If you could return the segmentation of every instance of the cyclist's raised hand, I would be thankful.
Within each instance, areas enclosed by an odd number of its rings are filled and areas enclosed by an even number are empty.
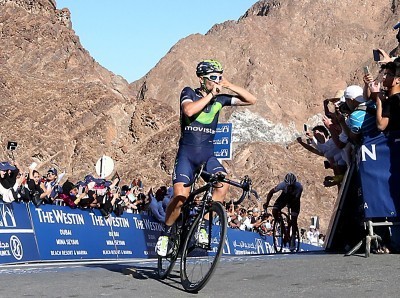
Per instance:
[[[223,76],[222,77],[222,78],[220,82],[217,84],[221,87],[225,87],[224,88],[230,89],[230,88],[232,84]]]

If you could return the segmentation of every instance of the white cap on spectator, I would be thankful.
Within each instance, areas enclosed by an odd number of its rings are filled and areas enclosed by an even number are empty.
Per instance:
[[[316,228],[315,225],[310,225],[310,229],[315,229]]]
[[[359,86],[355,85],[351,85],[346,88],[344,92],[344,97],[347,98],[351,98],[355,100],[360,103],[366,102],[366,101],[363,97],[363,88]]]
[[[95,189],[94,188],[96,184],[93,180],[91,183],[90,181],[87,185],[89,190]]]

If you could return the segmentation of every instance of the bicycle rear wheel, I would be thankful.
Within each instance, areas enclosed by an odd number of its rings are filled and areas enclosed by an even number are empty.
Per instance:
[[[164,257],[158,256],[158,275],[159,279],[164,279],[169,275],[173,268],[178,256],[180,243],[180,236],[177,232],[177,229],[175,224],[174,224],[171,238],[171,242],[173,243],[172,253]]]
[[[273,230],[273,241],[274,249],[276,253],[281,253],[285,244],[285,229],[286,229],[284,221],[282,217],[280,217],[274,221]]]
[[[198,216],[191,227],[185,240],[182,251],[181,266],[181,279],[182,285],[187,292],[196,292],[202,289],[208,281],[214,272],[219,259],[222,253],[227,230],[227,222],[226,211],[220,202],[212,202],[212,206],[207,209],[204,217]],[[202,227],[207,231],[207,244],[199,244],[199,232]]]

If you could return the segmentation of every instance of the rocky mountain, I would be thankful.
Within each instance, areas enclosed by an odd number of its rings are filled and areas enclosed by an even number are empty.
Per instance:
[[[319,1],[299,0],[295,1],[261,0],[247,10],[239,20],[216,24],[205,35],[193,34],[181,40],[140,80],[130,83],[99,65],[83,47],[73,29],[73,18],[68,9],[57,10],[55,0],[0,0],[0,91],[2,103],[0,111],[1,135],[0,158],[10,159],[10,152],[5,149],[8,140],[17,141],[19,145],[14,154],[24,168],[35,160],[43,173],[51,164],[66,172],[73,181],[94,170],[94,164],[102,154],[111,156],[116,162],[116,168],[125,181],[141,175],[146,186],[157,186],[170,181],[179,134],[179,93],[184,86],[198,86],[195,70],[197,62],[206,58],[218,59],[223,63],[226,77],[236,84],[244,87],[258,97],[257,105],[247,108],[234,108],[225,110],[221,120],[234,123],[234,160],[225,163],[232,177],[238,179],[248,173],[253,179],[257,190],[264,198],[269,189],[277,183],[287,171],[294,171],[305,186],[302,203],[301,226],[308,226],[311,215],[320,215],[322,231],[326,231],[336,198],[336,189],[322,187],[323,177],[332,173],[323,168],[323,159],[305,151],[295,140],[301,133],[303,123],[318,124],[322,110],[322,100],[350,83],[361,83],[362,67],[368,64],[373,72],[378,68],[372,61],[372,49],[378,47],[390,51],[398,45],[391,27],[398,21],[398,0]]]

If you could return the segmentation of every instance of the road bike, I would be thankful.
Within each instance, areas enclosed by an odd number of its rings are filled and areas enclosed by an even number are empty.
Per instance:
[[[295,230],[295,235],[293,235],[293,229],[291,226],[292,219],[290,207],[287,207],[287,214],[281,210],[278,217],[274,222],[273,227],[273,242],[274,248],[276,253],[289,252],[298,252],[300,248],[300,235],[298,227]],[[271,205],[267,207],[272,207]]]
[[[227,218],[226,211],[223,205],[219,202],[211,200],[214,188],[222,187],[220,183],[226,183],[242,189],[242,196],[233,204],[239,204],[252,192],[251,187],[251,179],[247,176],[240,182],[233,181],[226,178],[224,174],[219,173],[215,174],[210,174],[204,171],[202,166],[197,172],[192,183],[184,186],[191,187],[189,196],[182,207],[182,211],[179,218],[173,226],[173,231],[170,238],[170,243],[172,246],[166,257],[158,256],[158,274],[160,279],[165,279],[169,274],[173,268],[176,261],[180,255],[180,271],[181,283],[184,289],[189,292],[197,292],[203,288],[211,277],[222,254],[227,232]],[[196,181],[201,177],[207,182],[204,185],[195,190]],[[200,233],[206,234],[206,241],[199,241],[200,237]],[[196,204],[194,198],[201,195],[202,197],[201,202]]]

